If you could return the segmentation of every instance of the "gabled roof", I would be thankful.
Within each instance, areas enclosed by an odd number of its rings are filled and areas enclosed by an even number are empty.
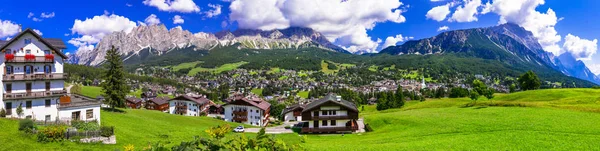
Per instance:
[[[64,45],[64,48],[66,48],[65,44],[59,39],[50,39],[55,45],[54,45],[48,41],[48,39],[45,39],[43,38],[38,34],[29,28],[27,28],[16,36],[12,38],[12,39],[0,46],[0,50],[2,50],[6,49],[7,46],[16,41],[21,37],[27,33],[29,33],[31,34],[47,46],[53,51],[64,59],[68,58],[67,57],[67,56],[60,51],[58,51],[59,49],[57,48],[62,48]]]
[[[179,96],[169,100],[167,101],[180,100],[186,100],[190,101],[195,102],[201,105],[204,105],[208,103],[213,103],[208,99],[203,97],[197,98],[192,97],[187,95],[182,95],[180,96]]]
[[[160,105],[168,103],[168,100],[171,100],[167,97],[158,97],[151,99],[148,101],[154,102],[156,104]]]
[[[142,101],[140,98],[133,97],[130,97],[126,98],[126,101],[133,103],[138,103]]]
[[[281,114],[282,115],[283,115],[290,112],[295,110],[298,109],[304,109],[306,105],[296,104],[294,105],[284,109]]]
[[[271,104],[266,101],[263,100],[257,97],[244,97],[240,95],[237,95],[237,96],[230,98],[231,102],[229,102],[225,105],[233,103],[237,101],[243,101],[251,105],[263,110],[267,110],[270,108]]]
[[[355,104],[353,103],[342,99],[338,101],[335,94],[328,94],[328,95],[318,100],[312,102],[306,105],[302,112],[309,111],[315,108],[320,106],[325,103],[330,102],[338,104],[341,106],[353,111],[358,112],[358,110]]]

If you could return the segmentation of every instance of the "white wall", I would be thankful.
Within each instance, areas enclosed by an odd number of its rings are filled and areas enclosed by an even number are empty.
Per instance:
[[[293,116],[293,111],[290,112],[285,114],[284,117],[284,121],[286,121],[286,122],[294,120],[295,121],[302,121],[302,117],[301,115],[299,116]]]
[[[99,105],[97,106],[85,106],[81,107],[65,108],[60,110],[58,116],[59,116],[59,120],[66,121],[71,121],[72,119],[72,113],[78,111],[80,111],[80,120],[88,121],[97,120],[97,121],[100,125],[100,107]],[[93,117],[88,119],[87,116],[87,110],[88,110],[91,109],[93,110]]]
[[[46,108],[45,103],[46,98],[41,98],[40,99],[24,100],[16,100],[6,101],[8,102],[12,102],[12,115],[7,117],[20,118],[24,118],[31,115],[34,120],[42,121],[45,120],[45,115],[50,115],[51,117],[51,121],[54,121],[56,118],[58,113],[57,106],[57,102],[58,98],[47,98],[51,100],[51,106]],[[16,110],[21,102],[22,104],[23,114],[20,116],[18,116]],[[32,101],[32,108],[27,110],[26,106],[26,102],[28,101]],[[3,108],[6,102],[2,103]]]
[[[325,126],[322,125],[323,121],[322,120],[318,120],[320,121],[317,121],[319,125],[318,126],[319,128],[334,127],[343,127],[347,126],[345,124],[349,121],[351,120],[334,120],[336,121],[336,125],[331,125],[331,120],[325,120],[327,121],[327,125]],[[314,128],[314,121],[308,121],[309,125],[309,128]]]
[[[194,102],[186,100],[172,100],[170,101],[169,102],[169,114],[175,114],[175,108],[178,103],[185,103],[187,106],[188,107],[187,114],[184,115],[186,116],[200,116],[200,114],[199,113],[203,110],[199,109],[201,107],[195,102]]]
[[[265,117],[263,116],[264,110],[258,108],[253,106],[248,106],[238,105],[228,104],[224,106],[223,105],[224,111],[225,121],[229,121],[231,122],[233,118],[233,108],[244,108],[246,109],[248,113],[247,118],[248,120],[244,123],[247,124],[259,126],[263,126],[266,124],[261,121],[267,117]],[[258,110],[258,114],[257,112]]]
[[[11,93],[24,93],[27,91],[26,88],[26,83],[31,83],[32,85],[32,92],[42,92],[46,91],[46,85],[45,81],[14,81],[12,82],[4,82],[3,89],[2,93],[6,93],[6,85],[7,83],[11,83],[12,85],[12,89]],[[64,80],[51,80],[50,83],[50,89],[51,91],[55,91],[64,90]]]

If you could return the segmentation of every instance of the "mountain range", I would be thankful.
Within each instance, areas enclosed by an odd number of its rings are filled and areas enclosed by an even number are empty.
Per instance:
[[[104,53],[113,45],[118,48],[126,63],[137,63],[142,62],[149,56],[160,56],[176,50],[180,54],[182,49],[193,51],[209,51],[205,53],[199,53],[200,57],[206,55],[216,48],[227,47],[235,47],[239,50],[246,49],[260,50],[269,49],[291,49],[296,50],[306,48],[316,48],[349,55],[349,52],[327,40],[322,34],[309,28],[294,27],[278,30],[267,31],[246,29],[240,29],[233,31],[223,31],[215,33],[194,33],[178,28],[167,29],[164,25],[151,25],[149,26],[138,26],[128,33],[124,32],[115,32],[104,37],[94,50],[80,51],[70,55],[69,63],[96,66],[104,62]],[[403,55],[453,55],[465,57],[472,57],[501,62],[508,65],[514,70],[521,71],[535,69],[546,73],[551,70],[569,76],[600,84],[600,79],[589,70],[582,61],[576,59],[568,53],[557,56],[543,50],[532,33],[515,24],[509,23],[491,27],[467,29],[444,32],[430,38],[408,41],[401,45],[385,48],[378,54]]]

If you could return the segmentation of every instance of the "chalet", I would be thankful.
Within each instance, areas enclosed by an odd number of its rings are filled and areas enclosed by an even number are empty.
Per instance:
[[[245,96],[238,94],[229,99],[227,104],[223,105],[224,113],[224,117],[225,121],[235,122],[242,123],[259,126],[267,126],[269,119],[270,105],[271,104],[255,95],[251,95]]]
[[[149,110],[156,110],[164,112],[168,111],[169,107],[168,99],[169,100],[171,100],[167,97],[158,97],[151,99],[147,101],[146,100],[145,108]]]
[[[71,94],[60,97],[60,102],[58,105],[58,116],[60,119],[60,121],[77,121],[75,120],[84,121],[96,121],[100,124],[100,111],[102,102],[95,99],[86,97],[81,95]]]
[[[301,113],[303,110],[305,106],[304,104],[296,104],[294,105],[293,105],[284,109],[281,114],[282,115],[284,119],[283,120],[287,122],[292,121],[302,121],[302,117]]]
[[[205,113],[205,115],[208,114],[209,106],[214,105],[214,104],[215,103],[208,99],[204,96],[198,97],[194,97],[186,95],[181,95],[168,101],[169,107],[169,114],[175,114],[189,116],[199,116],[203,115],[200,113]]]
[[[138,109],[140,108],[142,104],[142,100],[140,98],[132,97],[128,97],[127,99],[126,97],[126,102],[125,102],[127,107],[134,109]]]
[[[213,104],[209,106],[209,109],[208,114],[224,114],[224,110],[222,106],[217,104]]]
[[[341,99],[341,97],[334,94],[330,94],[322,98],[312,102],[306,105],[302,112],[302,120],[306,121],[302,128],[301,133],[319,133],[352,132],[358,130],[358,126],[356,121],[358,120],[358,110],[355,104],[351,102]]]
[[[151,91],[146,91],[148,92],[143,92],[141,95],[142,101],[146,102],[147,101],[153,99],[157,97],[157,94],[156,93]]]

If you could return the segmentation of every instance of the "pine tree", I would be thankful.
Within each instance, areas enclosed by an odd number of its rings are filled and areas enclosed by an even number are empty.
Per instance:
[[[105,58],[106,61],[103,67],[107,70],[104,74],[104,82],[101,84],[103,92],[104,92],[105,102],[110,105],[113,111],[115,107],[124,107],[125,105],[124,103],[125,97],[128,92],[128,87],[125,82],[125,74],[122,60],[116,48],[113,45],[112,48],[107,51]]]
[[[404,104],[404,99],[403,90],[401,86],[398,86],[396,91],[395,94],[395,98],[396,100],[394,101],[398,102],[396,104],[396,108],[399,108],[403,106]]]

